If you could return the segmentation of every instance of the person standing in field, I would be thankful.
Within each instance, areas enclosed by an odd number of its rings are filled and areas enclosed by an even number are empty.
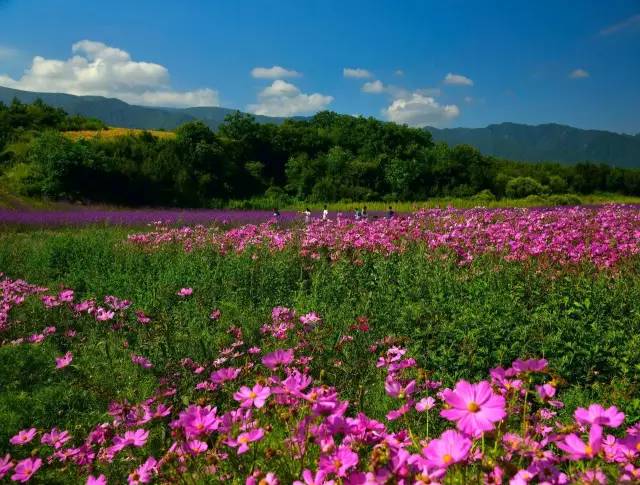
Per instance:
[[[305,217],[305,223],[309,224],[311,219],[311,214],[312,214],[309,208],[307,207],[303,213]]]
[[[329,213],[326,205],[325,204],[322,214],[322,220],[325,221],[329,218],[328,217]]]
[[[367,208],[366,206],[363,206],[362,213],[361,215],[362,219],[366,220],[368,219],[368,215]]]
[[[273,210],[273,217],[277,219],[279,219],[280,215],[279,209],[275,208]]]
[[[386,214],[386,218],[389,219],[393,218],[394,216],[394,211],[392,210],[392,206],[389,206]]]
[[[354,216],[356,221],[359,221],[361,217],[360,209],[358,208],[355,209],[355,214]]]

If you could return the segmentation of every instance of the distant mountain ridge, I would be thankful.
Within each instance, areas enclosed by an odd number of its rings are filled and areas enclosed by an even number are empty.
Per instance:
[[[436,141],[442,141],[451,146],[467,144],[475,147],[485,154],[507,159],[530,162],[550,161],[571,164],[585,161],[600,162],[621,167],[640,167],[640,133],[635,135],[622,134],[599,130],[586,130],[558,124],[529,125],[505,122],[488,126],[484,128],[448,128],[442,129],[426,127]]]
[[[586,161],[599,162],[621,167],[640,167],[640,134],[628,135],[598,130],[586,130],[558,124],[529,125],[505,122],[481,128],[441,128],[425,127],[436,141],[441,141],[451,145],[468,144],[475,147],[485,154],[517,161],[536,162],[549,161],[570,164]],[[219,107],[170,108],[148,107],[131,105],[118,99],[98,96],[80,96],[58,93],[41,93],[21,91],[0,86],[0,102],[9,103],[15,98],[29,104],[39,98],[48,104],[62,108],[69,113],[98,118],[109,125],[130,128],[171,130],[186,122],[200,120],[213,129],[217,128],[227,115],[238,110]],[[256,120],[261,123],[282,123],[286,118],[257,115]]]
[[[39,98],[49,105],[62,108],[69,114],[77,114],[100,119],[108,125],[128,128],[172,130],[189,121],[201,120],[214,130],[223,122],[226,116],[238,110],[218,107],[169,108],[151,107],[132,105],[118,99],[98,96],[78,96],[61,93],[42,93],[22,91],[0,86],[0,102],[7,104],[16,98],[25,103],[30,103]],[[256,120],[261,123],[282,123],[285,118],[263,116],[257,115]]]

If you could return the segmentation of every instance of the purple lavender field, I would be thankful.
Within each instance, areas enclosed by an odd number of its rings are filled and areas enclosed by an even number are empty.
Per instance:
[[[44,210],[14,210],[0,209],[0,225],[37,226],[48,227],[71,226],[104,225],[139,226],[159,222],[170,225],[214,224],[229,225],[237,225],[266,222],[274,217],[271,211],[255,210],[237,210],[193,209],[189,210],[175,209],[133,209],[129,210],[85,209],[48,211]],[[283,222],[291,222],[303,218],[299,213],[286,211],[281,213],[279,220]]]

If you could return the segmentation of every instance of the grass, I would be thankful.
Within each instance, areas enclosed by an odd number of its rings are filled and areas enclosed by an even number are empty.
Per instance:
[[[258,249],[252,253],[221,255],[205,249],[187,253],[171,246],[152,253],[124,244],[128,229],[115,227],[8,230],[0,233],[0,270],[10,276],[58,290],[72,287],[79,298],[102,298],[108,294],[132,300],[134,309],[142,309],[154,319],[150,327],[137,326],[135,331],[114,332],[90,319],[76,319],[62,309],[45,311],[37,300],[15,309],[7,339],[39,331],[46,325],[77,329],[82,339],[74,343],[56,336],[38,345],[0,346],[0,456],[10,449],[5,445],[16,430],[34,426],[44,430],[56,425],[82,437],[97,423],[111,420],[105,411],[112,399],[140,402],[152,394],[163,374],[178,369],[178,361],[187,356],[198,362],[212,361],[229,341],[228,329],[234,325],[242,328],[246,345],[265,344],[258,327],[269,320],[272,307],[285,305],[301,312],[316,311],[324,318],[324,341],[335,345],[360,315],[368,317],[372,330],[350,350],[324,352],[312,363],[322,376],[371,417],[382,420],[393,401],[387,396],[367,345],[388,335],[402,340],[421,366],[433,370],[433,377],[451,385],[459,378],[482,379],[494,365],[508,365],[518,357],[546,357],[559,377],[556,381],[567,407],[560,415],[567,417],[576,406],[595,401],[619,406],[632,422],[640,419],[640,356],[637,351],[640,341],[640,260],[630,260],[616,272],[600,271],[589,265],[554,270],[542,269],[532,262],[509,262],[493,257],[481,257],[468,267],[459,267],[453,260],[428,258],[421,246],[390,257],[367,255],[359,266],[345,260],[334,262],[304,260],[295,249],[273,254]],[[73,349],[74,363],[64,372],[55,371],[53,359]],[[156,366],[151,372],[131,365],[131,352],[147,356]],[[48,470],[41,477],[44,481],[82,481],[70,467],[64,480]],[[180,391],[184,403],[194,401],[194,375]],[[153,454],[161,450],[162,436],[152,435],[146,452]],[[126,477],[127,463],[112,466],[110,476]],[[175,292],[182,287],[193,287],[193,297],[182,301]],[[223,311],[221,320],[213,323],[207,316],[214,307]],[[336,357],[344,363],[338,369],[330,364]]]

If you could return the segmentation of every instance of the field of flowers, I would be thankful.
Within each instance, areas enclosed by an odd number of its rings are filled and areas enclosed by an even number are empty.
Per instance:
[[[237,227],[153,225],[145,230],[111,227],[16,229],[0,233],[0,378],[0,480],[39,483],[246,483],[250,484],[607,483],[640,482],[640,257],[640,210],[630,205],[555,209],[431,210],[389,219],[241,223]]]

